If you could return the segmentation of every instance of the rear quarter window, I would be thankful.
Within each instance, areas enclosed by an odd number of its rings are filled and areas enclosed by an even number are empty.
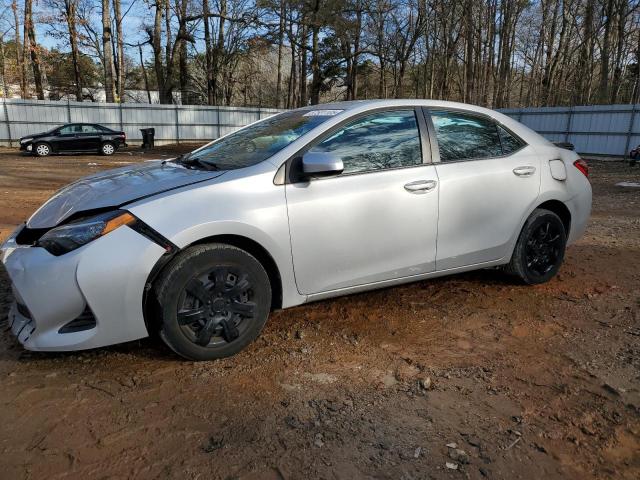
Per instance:
[[[503,155],[509,155],[519,150],[524,147],[526,143],[514,134],[508,131],[502,126],[498,126],[498,130],[500,139],[502,145]]]

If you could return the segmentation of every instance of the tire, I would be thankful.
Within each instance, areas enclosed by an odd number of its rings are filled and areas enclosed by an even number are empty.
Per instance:
[[[43,157],[49,156],[51,153],[51,147],[46,143],[38,143],[34,145],[33,152],[36,156]]]
[[[211,360],[231,356],[243,349],[259,335],[269,315],[271,304],[271,288],[267,272],[257,259],[244,250],[225,244],[209,244],[190,248],[179,254],[165,267],[154,285],[154,293],[160,337],[178,355],[191,360]]]
[[[116,150],[116,145],[112,142],[103,142],[100,148],[100,153],[105,156],[109,156],[114,154]]]
[[[563,261],[566,245],[566,233],[564,225],[559,217],[554,213],[545,209],[535,209],[524,224],[516,245],[510,263],[504,268],[508,273],[517,277],[526,284],[533,285],[547,282],[557,273]]]

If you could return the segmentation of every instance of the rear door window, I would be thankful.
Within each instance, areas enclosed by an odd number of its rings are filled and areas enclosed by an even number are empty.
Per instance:
[[[502,156],[503,152],[497,124],[491,120],[480,116],[458,112],[445,112],[431,111],[431,117],[435,128],[439,149],[441,162],[447,162],[488,158]]]

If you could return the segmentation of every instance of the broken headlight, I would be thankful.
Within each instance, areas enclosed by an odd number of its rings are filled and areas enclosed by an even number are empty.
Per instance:
[[[48,231],[37,241],[36,246],[44,248],[50,253],[57,256],[67,253],[80,247],[110,232],[123,225],[131,225],[136,222],[136,218],[128,212],[120,210],[116,210],[95,216],[77,220],[67,224],[59,226]]]

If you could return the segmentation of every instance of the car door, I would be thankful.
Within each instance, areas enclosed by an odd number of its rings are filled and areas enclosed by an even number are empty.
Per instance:
[[[97,151],[100,145],[101,139],[101,132],[96,126],[89,124],[82,124],[82,131],[80,135],[78,146],[78,150],[93,150]]]
[[[78,144],[80,140],[81,129],[81,125],[75,124],[67,125],[60,128],[52,143],[55,143],[54,147],[56,150],[61,152],[78,150]]]
[[[312,294],[426,273],[434,270],[438,205],[438,181],[435,168],[431,163],[424,119],[411,108],[375,112],[354,119],[324,135],[309,151],[314,152],[329,152],[341,158],[344,164],[344,173],[334,177],[289,183],[285,186],[295,276],[298,289],[302,294]],[[423,126],[424,137],[419,129],[419,121]]]
[[[433,143],[438,145],[439,161],[435,164],[440,185],[438,232],[436,267],[438,271],[484,263],[501,259],[510,253],[511,240],[518,231],[526,214],[539,196],[540,182],[540,161],[534,149],[490,117],[465,111],[430,110]]]

